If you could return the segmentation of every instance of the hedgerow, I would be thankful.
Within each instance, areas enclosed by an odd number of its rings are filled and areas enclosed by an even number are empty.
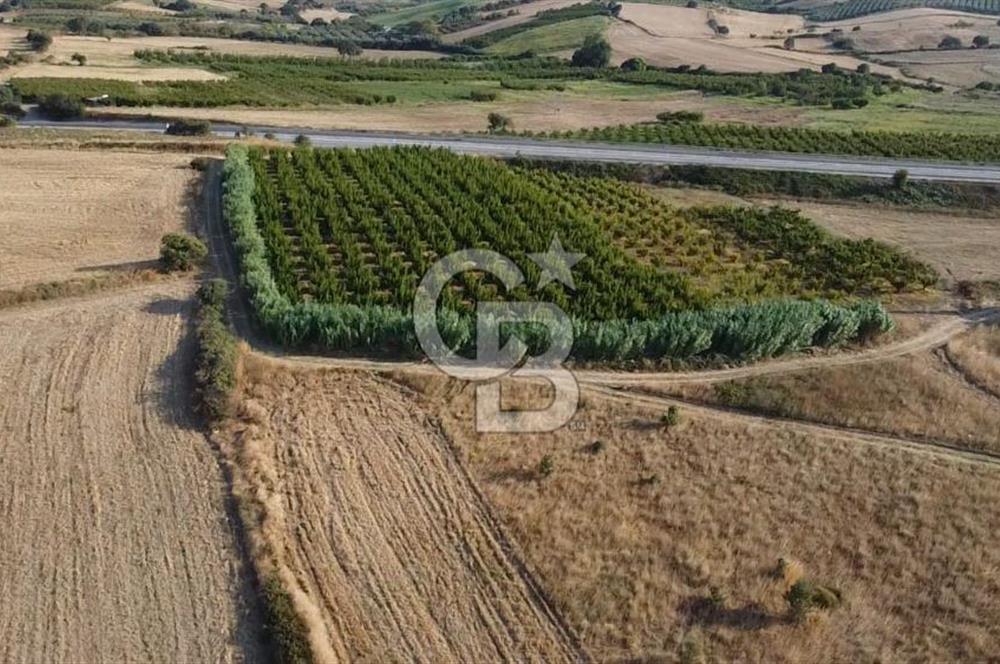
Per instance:
[[[540,225],[545,233],[554,230],[545,206],[532,205],[516,190],[517,173],[502,175],[499,164],[419,149],[370,151],[364,155],[351,151],[327,151],[318,161],[339,166],[353,163],[356,171],[322,175],[304,169],[318,158],[312,150],[270,153],[235,145],[228,150],[225,168],[224,213],[241,257],[243,278],[261,326],[275,339],[289,346],[345,351],[388,351],[419,354],[412,313],[390,293],[406,293],[434,256],[468,246],[489,246],[518,260],[537,243],[529,230]],[[724,358],[748,361],[817,346],[837,346],[891,329],[892,321],[881,305],[868,300],[845,306],[823,300],[795,301],[786,299],[709,308],[704,294],[695,293],[683,278],[628,262],[594,223],[574,210],[570,202],[542,198],[558,216],[568,218],[562,238],[569,246],[599,250],[598,239],[608,248],[579,263],[578,290],[571,301],[559,287],[547,287],[542,295],[573,313],[574,357],[583,360],[608,360]],[[439,316],[442,336],[454,349],[471,350],[476,324],[470,312],[470,302],[504,295],[483,280],[467,273],[460,278],[459,291],[446,289]],[[455,172],[478,174],[488,200],[461,203],[470,193],[448,168],[457,165]],[[427,169],[370,171],[365,159],[409,159]],[[468,215],[465,226],[440,224],[441,214],[451,206]],[[642,300],[642,294],[655,294],[657,282],[673,287],[673,300]],[[308,192],[311,186],[328,192],[343,186],[338,198],[325,199]],[[367,228],[368,244],[363,248],[356,246],[358,234],[345,228]],[[377,239],[388,227],[399,244]],[[441,196],[449,181],[456,198]],[[291,186],[287,193],[272,186],[278,181]],[[628,274],[643,275],[647,281],[630,282]],[[653,284],[653,291],[636,288],[640,283]],[[289,170],[296,156],[301,170]],[[385,186],[397,187],[387,200]],[[527,298],[516,290],[507,297]],[[274,213],[287,208],[288,219]],[[509,209],[521,219],[506,216]]]
[[[196,321],[196,334],[198,342],[195,377],[197,389],[196,396],[199,407],[208,419],[213,422],[221,420],[228,414],[233,392],[236,386],[237,342],[226,323],[225,302],[228,292],[225,280],[213,280],[202,285],[198,292],[198,309]]]

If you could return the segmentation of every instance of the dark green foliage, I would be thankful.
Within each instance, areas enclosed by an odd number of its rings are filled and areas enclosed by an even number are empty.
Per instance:
[[[16,127],[16,120],[10,116],[4,115],[0,115],[0,128],[11,128]]]
[[[815,609],[830,610],[840,605],[842,598],[839,591],[830,587],[818,585],[804,579],[800,579],[785,593],[785,599],[789,606],[790,613],[794,619],[801,620],[809,610]]]
[[[473,90],[470,94],[470,100],[477,102],[490,102],[495,101],[498,97],[498,93],[494,91]]]
[[[942,38],[938,46],[939,49],[957,49],[962,48],[962,43],[959,38],[954,36],[949,35]]]
[[[679,410],[676,405],[671,405],[661,417],[661,423],[670,429],[680,423],[680,415]]]
[[[973,46],[977,48],[984,48],[990,45],[990,37],[987,35],[978,35],[973,38]]]
[[[85,111],[83,105],[78,99],[62,94],[51,94],[38,99],[38,112],[44,117],[54,120],[67,120],[76,119],[82,117]]]
[[[553,458],[549,455],[543,456],[538,465],[536,470],[537,476],[543,479],[548,478],[554,471],[554,463]]]
[[[699,123],[703,121],[704,117],[703,112],[697,111],[689,111],[684,110],[680,111],[671,111],[658,113],[656,117],[659,122],[668,123]]]
[[[172,233],[162,236],[160,251],[160,260],[164,270],[170,272],[191,270],[207,256],[207,248],[201,240],[190,235],[179,233]]]
[[[909,181],[909,172],[905,169],[898,169],[893,175],[892,180],[893,186],[897,189],[904,189],[907,185]]]
[[[488,129],[490,133],[497,133],[507,131],[513,128],[512,120],[508,116],[495,112],[491,112],[488,116]]]
[[[242,257],[244,279],[262,327],[278,341],[294,347],[419,353],[409,307],[416,282],[435,258],[471,246],[491,248],[511,257],[533,284],[539,268],[526,259],[526,252],[544,251],[554,233],[570,248],[588,255],[574,270],[577,289],[570,299],[560,285],[550,284],[540,294],[573,315],[574,358],[627,361],[645,358],[725,358],[747,360],[793,352],[815,345],[840,345],[868,332],[890,330],[893,322],[879,305],[863,301],[845,308],[825,302],[772,301],[703,310],[706,295],[693,289],[685,276],[640,264],[625,255],[595,222],[601,208],[587,209],[587,182],[527,178],[492,161],[415,148],[356,151],[265,151],[233,146],[226,160],[225,213]],[[520,286],[507,294],[494,283],[465,273],[440,301],[442,332],[450,346],[468,352],[474,345],[473,303],[480,299],[529,299],[530,292]],[[642,192],[621,190],[623,196],[643,198]]]
[[[624,71],[644,71],[648,68],[646,63],[642,58],[634,57],[626,60],[621,63],[620,68]]]
[[[211,126],[210,122],[203,120],[177,120],[169,124],[165,131],[166,135],[187,136],[206,136],[211,134]]]
[[[272,575],[264,584],[266,619],[265,627],[268,637],[275,649],[276,660],[278,664],[311,664],[314,660],[308,638],[308,629],[296,610],[291,597],[278,578]]]
[[[52,36],[46,32],[34,29],[29,29],[26,36],[26,39],[31,49],[37,52],[44,52],[52,45]]]
[[[611,51],[610,44],[602,36],[592,35],[586,38],[583,45],[573,53],[571,60],[572,65],[578,67],[601,68],[605,67],[610,63]]]
[[[897,158],[928,158],[961,161],[1000,162],[1000,136],[973,136],[947,133],[868,131],[854,131],[850,132],[792,127],[731,124],[661,123],[653,124],[624,125],[544,134],[548,138],[593,140],[608,142],[656,143],[705,146],[734,149],[892,157]],[[844,107],[851,107],[845,99]]]
[[[226,321],[225,304],[228,293],[228,284],[223,280],[219,279],[204,283],[198,290],[199,305],[196,324],[196,332],[198,343],[195,377],[197,402],[201,411],[213,423],[221,420],[229,414],[232,393],[236,386],[237,348],[236,340],[230,331]]]
[[[26,112],[19,103],[12,101],[0,102],[0,115],[16,120],[21,119],[26,115]]]
[[[593,177],[608,177],[649,184],[690,186],[724,191],[735,196],[753,196],[777,194],[800,198],[826,200],[845,200],[928,208],[959,208],[985,210],[1000,207],[1000,187],[992,185],[911,181],[900,189],[889,179],[809,173],[797,171],[756,171],[700,166],[659,166],[552,161],[539,161],[516,159],[512,162],[522,168],[541,169]]]

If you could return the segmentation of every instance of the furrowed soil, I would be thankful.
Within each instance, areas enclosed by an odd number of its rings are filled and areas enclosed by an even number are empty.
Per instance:
[[[34,149],[1,149],[0,154],[0,210],[0,290],[15,289],[34,284],[97,276],[124,270],[155,267],[162,234],[184,230],[188,217],[187,204],[197,173],[189,167],[191,156],[180,154]]]
[[[271,360],[250,357],[247,362],[240,422],[233,424],[234,449],[242,478],[263,508],[260,546],[285,582],[309,628],[311,644],[321,662],[406,660],[437,662],[468,661],[574,661],[579,652],[512,553],[512,549],[438,428],[411,396],[392,383],[365,373],[288,369]]]
[[[192,417],[189,400],[192,345],[187,338],[192,285],[173,283],[84,300],[9,310],[0,313],[0,336],[5,344],[0,359],[0,418],[2,422],[0,492],[0,590],[5,608],[0,613],[0,661],[21,663],[88,662],[262,662],[254,613],[233,525],[227,517],[226,486],[218,459]]]
[[[596,661],[989,661],[1000,635],[1000,605],[996,601],[1000,543],[994,507],[1000,495],[1000,476],[995,465],[971,463],[842,437],[804,434],[774,422],[753,422],[723,413],[694,413],[681,408],[679,424],[669,429],[658,422],[662,411],[586,393],[583,406],[569,426],[550,434],[508,435],[475,433],[472,389],[454,383],[415,377],[465,463]],[[803,623],[791,619],[783,594],[800,577],[837,589],[844,599],[838,608],[811,613]],[[511,404],[544,406],[540,395],[513,392]],[[537,470],[547,456],[552,470],[546,477]]]

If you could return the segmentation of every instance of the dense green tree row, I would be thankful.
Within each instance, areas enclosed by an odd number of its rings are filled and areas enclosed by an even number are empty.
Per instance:
[[[542,135],[549,138],[623,142],[676,144],[764,151],[879,156],[899,158],[927,158],[960,161],[993,162],[1000,161],[1000,136],[967,135],[950,133],[870,131],[853,131],[849,132],[793,127],[733,124],[667,123],[648,123],[548,133]]]

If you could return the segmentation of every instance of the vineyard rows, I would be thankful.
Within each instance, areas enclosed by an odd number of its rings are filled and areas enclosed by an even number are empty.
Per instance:
[[[1000,0],[845,0],[847,1],[824,5],[810,9],[807,14],[808,19],[819,21],[834,21],[843,20],[900,9],[925,7],[929,8],[985,14],[1000,14]]]
[[[1000,137],[925,132],[915,133],[880,131],[856,131],[848,132],[792,127],[733,124],[671,123],[649,123],[647,124],[625,125],[542,134],[546,138],[575,139],[615,142],[658,143],[767,151],[875,156],[898,158],[924,158],[961,161],[1000,162]]]
[[[816,345],[834,345],[891,328],[891,321],[880,306],[867,300],[845,308],[823,300],[791,301],[779,297],[801,293],[806,282],[825,292],[836,281],[817,279],[816,271],[847,267],[859,292],[893,284],[898,288],[922,286],[911,278],[915,266],[883,245],[824,240],[810,266],[790,270],[784,253],[802,250],[794,241],[785,246],[758,228],[771,218],[750,216],[754,229],[741,235],[721,210],[706,212],[706,219],[683,217],[639,189],[620,182],[511,168],[493,161],[418,148],[326,151],[253,149],[232,147],[226,161],[226,216],[242,257],[244,277],[263,327],[282,343],[331,349],[417,351],[410,305],[418,281],[436,259],[463,248],[489,248],[508,256],[526,274],[525,284],[507,293],[493,277],[477,271],[463,272],[445,289],[439,302],[442,335],[452,347],[468,349],[473,340],[475,302],[488,299],[539,300],[558,304],[574,318],[574,357],[605,360],[715,356],[745,359],[775,355]],[[554,282],[538,291],[539,269],[526,254],[545,251],[554,235],[570,250],[587,256],[573,268],[574,292]],[[662,242],[655,256],[642,255],[648,238]],[[783,292],[765,289],[768,275],[790,290]]]

